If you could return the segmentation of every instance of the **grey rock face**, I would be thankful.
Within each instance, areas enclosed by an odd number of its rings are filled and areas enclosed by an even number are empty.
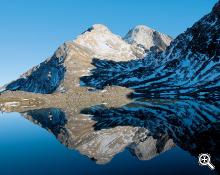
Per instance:
[[[138,25],[129,31],[124,38],[125,41],[134,46],[136,46],[142,48],[144,51],[146,53],[150,51],[158,52],[163,51],[169,46],[172,40],[172,39],[170,36],[163,34],[148,27],[143,25]]]

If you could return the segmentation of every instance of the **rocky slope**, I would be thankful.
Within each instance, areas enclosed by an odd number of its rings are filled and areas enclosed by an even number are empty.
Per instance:
[[[159,97],[166,95],[187,95],[202,96],[213,95],[219,97],[220,87],[220,28],[220,2],[218,2],[213,9],[211,13],[205,16],[182,34],[179,35],[164,52],[158,54],[156,53],[149,53],[144,59],[118,63],[111,61],[101,61],[97,59],[93,60],[93,65],[97,68],[92,71],[92,75],[83,77],[80,79],[85,85],[98,88],[102,88],[108,85],[118,85],[128,87],[134,89],[139,93],[143,93],[152,96],[156,95]]]
[[[96,24],[91,27],[80,35],[73,41],[67,42],[60,46],[51,58],[49,58],[44,62],[37,66],[33,68],[24,74],[18,79],[8,84],[1,88],[1,92],[9,90],[12,91],[24,91],[37,93],[48,94],[56,92],[65,92],[69,91],[76,92],[76,94],[79,89],[80,83],[79,78],[82,76],[88,75],[93,66],[91,63],[93,58],[104,59],[118,61],[125,61],[143,57],[146,53],[139,47],[134,47],[126,42],[120,37],[114,34],[105,26],[100,24]],[[155,47],[160,47],[159,43],[155,43]],[[144,38],[147,39],[148,35]],[[151,39],[149,35],[149,41]],[[144,33],[139,33],[142,35]],[[135,35],[138,36],[139,34]]]

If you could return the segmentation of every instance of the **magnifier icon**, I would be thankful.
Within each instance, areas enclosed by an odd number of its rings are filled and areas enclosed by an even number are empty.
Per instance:
[[[215,167],[211,162],[211,156],[210,155],[206,153],[203,153],[199,155],[199,164],[203,166],[207,166],[212,170],[216,169],[215,168]]]

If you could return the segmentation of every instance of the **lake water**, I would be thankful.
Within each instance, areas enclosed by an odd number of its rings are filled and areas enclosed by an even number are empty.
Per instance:
[[[143,99],[117,108],[109,108],[103,105],[91,106],[80,111],[80,115],[75,115],[66,109],[52,108],[30,110],[19,113],[14,112],[8,113],[2,113],[0,116],[0,175],[12,175],[16,174],[29,175],[56,175],[60,174],[67,175],[71,174],[82,175],[125,175],[136,174],[140,175],[191,174],[197,174],[204,175],[218,174],[219,154],[219,102],[209,102],[188,100],[180,101],[148,101]],[[216,166],[217,170],[212,171],[207,167],[198,165],[198,155],[203,152],[211,154],[212,163]]]

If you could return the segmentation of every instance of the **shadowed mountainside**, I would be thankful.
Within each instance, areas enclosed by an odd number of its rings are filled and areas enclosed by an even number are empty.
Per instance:
[[[114,85],[122,86],[134,89],[137,94],[143,93],[150,97],[153,96],[161,97],[167,95],[178,95],[201,96],[205,97],[208,96],[219,96],[220,88],[220,9],[220,2],[218,2],[213,9],[211,13],[205,16],[185,32],[172,41],[169,47],[163,53],[151,53],[141,60],[136,60],[120,62],[105,60],[94,59],[92,63],[95,67],[91,72],[91,75],[81,77],[81,83],[85,86],[89,86],[100,89],[104,88],[105,86]]]

